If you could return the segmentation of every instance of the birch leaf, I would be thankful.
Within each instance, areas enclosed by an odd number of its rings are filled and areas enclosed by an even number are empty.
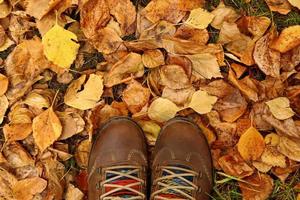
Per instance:
[[[56,25],[47,32],[42,39],[42,43],[44,48],[44,53],[46,56],[48,60],[52,61],[52,62],[60,67],[68,69],[71,65],[75,59],[80,45],[76,43],[77,41],[77,36],[73,33],[56,24]]]
[[[280,120],[284,120],[289,118],[293,116],[295,114],[293,110],[290,107],[290,103],[288,98],[284,97],[279,97],[277,98],[276,98],[266,102],[270,110],[274,117]]]
[[[47,186],[47,181],[41,178],[37,177],[32,177],[34,178],[29,178],[22,180],[18,181],[13,187],[13,192],[16,199],[29,200],[33,199],[34,195],[37,194],[41,193]]]
[[[33,122],[32,126],[33,130],[33,136],[36,143],[39,148],[42,152],[59,138],[62,132],[62,126],[60,121],[53,109],[53,107],[50,107],[39,115],[33,119]]]
[[[213,106],[217,101],[217,97],[209,95],[206,91],[204,91],[198,90],[200,91],[196,91],[193,95],[190,103],[188,107],[192,108],[194,110],[198,113],[200,114],[204,114],[208,113],[212,110]]]
[[[101,75],[91,74],[88,79],[86,83],[85,84],[86,76],[87,75],[83,75],[78,79],[72,82],[68,88],[65,96],[64,99],[65,104],[78,109],[83,110],[91,109],[91,108],[95,107],[99,100],[103,92],[103,78]],[[79,91],[83,85],[84,87],[83,91]]]
[[[175,117],[176,113],[180,110],[174,103],[167,99],[162,98],[158,98],[152,102],[148,110],[148,114],[149,118],[158,122],[164,122],[174,117]]]
[[[300,8],[300,1],[298,0],[288,0],[289,3],[293,6],[298,8],[299,10]]]
[[[215,14],[210,13],[207,11],[201,8],[196,8],[198,9],[193,9],[190,14],[188,19],[186,20],[185,24],[194,27],[192,28],[203,29],[207,28],[210,23],[211,23],[215,16],[213,15]]]

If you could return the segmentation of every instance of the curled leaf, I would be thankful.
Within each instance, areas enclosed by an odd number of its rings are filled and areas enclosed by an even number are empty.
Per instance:
[[[205,114],[211,111],[213,107],[213,106],[217,101],[218,98],[215,96],[213,96],[209,95],[206,91],[198,90],[193,95],[191,101],[188,106],[189,107],[196,111],[197,113],[201,114]]]
[[[56,24],[56,25],[49,30],[43,37],[42,39],[42,43],[44,48],[44,52],[48,60],[52,61],[52,62],[60,67],[69,69],[71,65],[75,59],[80,45],[76,43],[77,41],[77,36],[73,33]]]
[[[300,162],[300,146],[299,139],[291,139],[287,137],[280,137],[280,139],[279,143],[277,147],[278,151],[292,160],[299,162]]]
[[[148,110],[148,114],[149,118],[158,122],[164,122],[174,117],[175,117],[176,113],[180,110],[174,103],[167,99],[161,98],[156,98],[151,104]]]
[[[295,114],[293,110],[290,107],[290,103],[288,98],[284,97],[280,97],[276,98],[266,102],[270,110],[274,117],[275,117],[280,120],[284,120],[289,118],[293,116]]]
[[[70,106],[81,110],[85,110],[90,109],[96,106],[103,92],[103,79],[101,75],[91,74],[86,82],[87,75],[83,75],[78,79],[73,81],[69,86],[64,97],[64,101],[66,104]],[[84,87],[84,89],[80,91],[81,87]]]
[[[240,138],[237,145],[239,153],[243,158],[243,159],[247,161],[252,160],[257,160],[262,154],[265,148],[265,144],[264,139],[260,133],[253,127],[250,127]]]
[[[37,145],[41,151],[42,152],[59,138],[62,132],[62,128],[61,123],[59,119],[55,113],[52,107],[50,107],[39,115],[33,119],[32,130],[33,128],[33,136]]]

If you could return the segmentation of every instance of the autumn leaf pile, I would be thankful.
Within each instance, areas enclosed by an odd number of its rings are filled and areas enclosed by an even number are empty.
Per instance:
[[[248,16],[221,2],[211,12],[205,9],[206,0],[152,0],[146,6],[135,5],[129,0],[0,0],[0,54],[4,55],[0,61],[0,100],[1,146],[0,161],[0,199],[19,200],[44,199],[84,199],[86,192],[86,169],[92,135],[105,121],[114,116],[130,116],[138,122],[146,133],[149,144],[153,146],[163,123],[176,116],[184,116],[196,122],[208,139],[213,157],[214,168],[237,179],[244,200],[264,200],[273,192],[275,176],[284,183],[286,177],[300,168],[300,25],[291,26],[279,31],[270,18],[262,16]],[[265,0],[271,11],[286,14],[293,9],[300,9],[299,0]],[[216,42],[211,42],[212,34],[208,29],[220,32]]]

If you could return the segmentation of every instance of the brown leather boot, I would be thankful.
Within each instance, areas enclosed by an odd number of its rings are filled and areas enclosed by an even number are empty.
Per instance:
[[[154,149],[154,158],[152,166],[152,183],[151,200],[174,199],[203,200],[209,199],[209,194],[212,188],[212,161],[210,151],[205,137],[201,132],[197,125],[187,120],[179,118],[175,118],[167,123],[162,130],[156,142],[156,145]]]
[[[106,123],[98,133],[95,139],[90,153],[88,171],[89,176],[88,179],[88,196],[89,200],[105,200],[118,199],[141,200],[146,199],[146,191],[147,169],[148,165],[147,156],[147,145],[143,132],[136,123],[128,118],[119,117],[113,119]]]

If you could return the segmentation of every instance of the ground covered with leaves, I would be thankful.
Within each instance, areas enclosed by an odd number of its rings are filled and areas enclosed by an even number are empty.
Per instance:
[[[175,116],[184,116],[198,124],[207,138],[213,155],[215,184],[211,199],[280,200],[299,200],[300,184],[300,38],[300,0],[148,0],[0,0],[0,121],[1,125],[0,182],[0,199],[18,200],[45,199],[85,199],[87,190],[87,162],[93,134],[105,121],[114,116],[130,116],[138,122],[146,133],[149,145],[153,145],[164,123]]]

